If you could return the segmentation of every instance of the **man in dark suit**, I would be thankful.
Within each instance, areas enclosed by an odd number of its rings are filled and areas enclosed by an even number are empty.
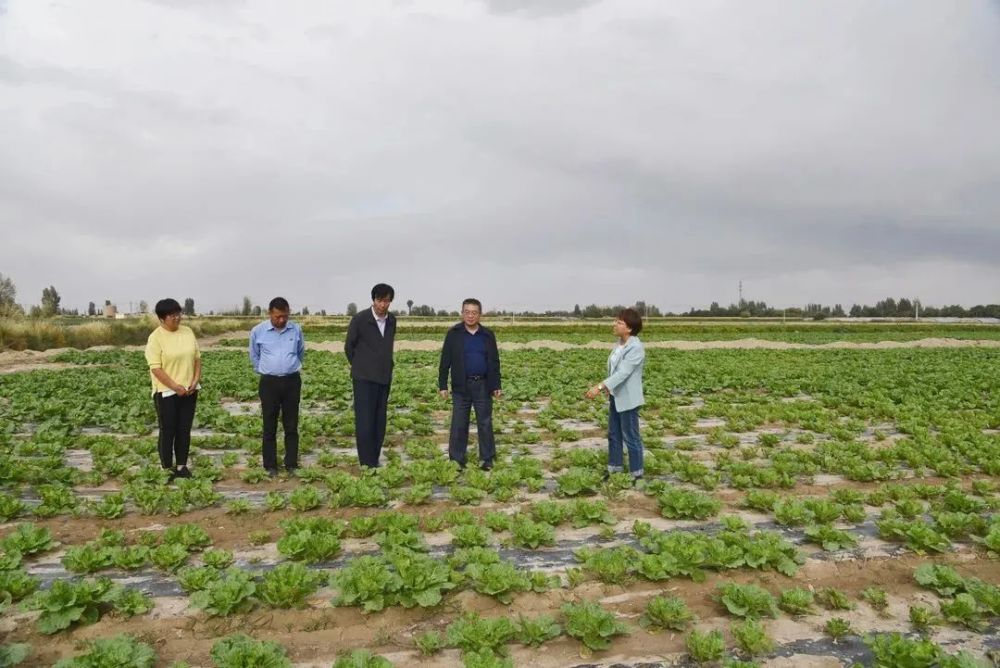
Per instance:
[[[462,303],[462,321],[449,329],[446,335],[439,364],[439,392],[443,398],[448,399],[447,379],[450,368],[453,404],[451,428],[449,442],[449,458],[465,469],[471,408],[475,407],[480,464],[481,469],[488,471],[494,467],[495,445],[492,418],[492,401],[501,396],[500,365],[497,342],[493,332],[480,324],[482,306],[480,300],[469,298]]]
[[[351,365],[351,375],[353,384],[356,440],[359,462],[362,467],[377,468],[386,430],[387,404],[392,379],[394,338],[396,327],[396,318],[388,310],[395,295],[392,286],[380,283],[374,286],[371,293],[372,307],[356,314],[350,322],[345,343],[345,353]]]

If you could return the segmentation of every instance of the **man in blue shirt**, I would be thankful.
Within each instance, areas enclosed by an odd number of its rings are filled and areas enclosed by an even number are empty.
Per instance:
[[[495,444],[492,419],[492,400],[501,396],[500,367],[497,343],[493,332],[480,324],[482,306],[480,300],[469,298],[462,303],[462,321],[449,329],[443,345],[439,367],[439,392],[443,398],[448,399],[447,381],[450,369],[453,401],[452,421],[449,442],[449,458],[465,469],[471,409],[475,409],[476,414],[480,467],[487,472],[493,468],[495,455]]]
[[[259,390],[263,423],[262,448],[263,466],[272,478],[278,474],[276,445],[277,435],[277,422],[280,413],[283,428],[285,450],[284,459],[285,469],[292,475],[298,467],[298,421],[301,386],[301,370],[305,349],[301,328],[289,320],[290,304],[281,296],[271,300],[268,310],[269,320],[256,325],[250,332],[249,353],[255,372],[260,375]]]

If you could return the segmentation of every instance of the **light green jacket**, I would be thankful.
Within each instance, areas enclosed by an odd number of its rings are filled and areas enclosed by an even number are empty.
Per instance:
[[[634,409],[644,404],[642,377],[645,355],[644,348],[640,340],[635,336],[630,336],[616,362],[613,367],[614,350],[609,356],[608,363],[608,376],[603,383],[615,400],[616,410],[620,412]]]

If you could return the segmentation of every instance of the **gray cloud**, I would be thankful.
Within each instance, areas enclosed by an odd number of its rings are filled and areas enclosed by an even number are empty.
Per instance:
[[[159,1],[57,5],[10,0],[0,18],[0,142],[0,271],[15,278],[23,299],[36,301],[42,287],[54,282],[72,307],[107,298],[122,301],[191,295],[206,309],[234,305],[246,293],[262,303],[277,291],[310,308],[342,309],[348,301],[363,301],[371,282],[389,280],[401,298],[445,306],[473,292],[496,306],[558,308],[578,302],[625,302],[639,297],[674,310],[732,298],[742,278],[748,296],[774,303],[870,301],[905,290],[928,302],[996,302],[1000,271],[993,259],[1000,250],[1000,136],[994,128],[1000,113],[1000,15],[995,2],[792,3],[663,3],[658,0],[448,3],[391,1],[338,6],[320,2],[294,15],[262,0],[213,4]]]

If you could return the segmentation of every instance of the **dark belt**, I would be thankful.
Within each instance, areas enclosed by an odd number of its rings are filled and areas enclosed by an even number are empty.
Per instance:
[[[261,374],[261,378],[274,378],[278,379],[287,378],[294,378],[299,376],[300,374],[299,372],[295,372],[290,374],[282,375]]]
[[[483,380],[487,377],[484,375],[468,375],[470,376],[466,376],[466,381],[470,380],[475,381]]]

